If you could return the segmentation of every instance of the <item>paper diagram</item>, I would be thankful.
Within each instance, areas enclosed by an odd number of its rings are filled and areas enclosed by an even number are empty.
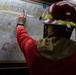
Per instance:
[[[42,38],[43,36],[43,24],[42,24],[40,20],[39,22],[39,18],[44,10],[42,6],[40,5],[35,4],[21,1],[19,0],[0,0],[0,60],[23,60],[24,58],[24,57],[18,45],[16,38],[16,29],[17,19],[20,14],[24,12],[23,11],[24,9],[26,13],[30,15],[31,15],[35,16],[32,18],[27,16],[27,19],[26,26],[25,26],[28,32],[31,36],[31,37],[35,39]]]

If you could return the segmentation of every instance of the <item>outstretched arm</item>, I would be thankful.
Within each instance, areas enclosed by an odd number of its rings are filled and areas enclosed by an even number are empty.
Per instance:
[[[24,27],[24,23],[26,22],[26,16],[23,14],[18,17],[18,22],[16,31],[17,39],[19,45],[24,54],[25,54],[26,51],[31,48],[32,45],[34,45],[35,41],[32,39]]]

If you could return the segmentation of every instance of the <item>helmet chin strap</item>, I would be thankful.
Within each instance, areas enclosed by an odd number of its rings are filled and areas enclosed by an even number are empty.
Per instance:
[[[48,36],[47,29],[47,25],[44,24],[44,29],[43,33],[44,31],[43,38],[46,38]]]

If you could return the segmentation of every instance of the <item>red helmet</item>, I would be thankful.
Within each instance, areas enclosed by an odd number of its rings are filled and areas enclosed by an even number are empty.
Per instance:
[[[56,2],[51,5],[51,6],[46,9],[42,15],[42,22],[45,24],[58,25],[63,25],[61,26],[65,25],[69,25],[75,27],[76,27],[76,8],[72,5],[66,1],[58,1],[60,2]]]

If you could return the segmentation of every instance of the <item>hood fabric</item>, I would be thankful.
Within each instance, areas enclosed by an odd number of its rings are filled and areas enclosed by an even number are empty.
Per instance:
[[[51,37],[53,38],[47,38],[41,39],[37,41],[37,48],[41,55],[46,58],[54,61],[59,61],[57,60],[63,59],[72,55],[76,50],[76,43],[74,41],[64,38],[60,38],[60,39],[56,37]]]

